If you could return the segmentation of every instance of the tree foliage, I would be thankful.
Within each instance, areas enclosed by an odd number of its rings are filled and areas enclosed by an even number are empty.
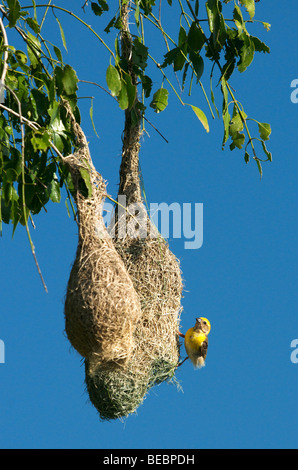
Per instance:
[[[64,62],[62,51],[52,43],[52,38],[43,38],[43,24],[51,13],[55,16],[61,35],[63,46],[67,47],[60,19],[62,15],[68,15],[70,21],[79,22],[97,39],[106,52],[106,84],[109,92],[118,102],[120,109],[130,113],[132,127],[141,120],[144,125],[149,107],[159,114],[167,107],[170,96],[176,96],[180,103],[190,107],[208,133],[210,124],[205,112],[194,103],[184,102],[184,95],[191,101],[194,85],[200,86],[211,117],[220,116],[223,122],[222,149],[228,142],[231,150],[242,149],[244,160],[247,164],[251,157],[255,160],[262,176],[261,162],[273,160],[266,146],[271,130],[270,125],[248,117],[233,90],[231,80],[237,72],[243,73],[252,63],[255,53],[269,53],[269,47],[251,32],[260,24],[268,31],[270,24],[255,20],[256,9],[255,0],[208,0],[204,2],[197,0],[132,0],[121,0],[111,13],[111,2],[99,0],[82,4],[82,15],[78,16],[61,6],[55,5],[49,0],[45,3],[23,2],[16,0],[1,0],[0,7],[2,16],[0,37],[1,59],[1,97],[5,88],[5,99],[0,100],[0,231],[3,223],[12,223],[14,232],[19,223],[26,226],[29,237],[28,219],[46,208],[48,201],[60,202],[62,186],[67,190],[67,206],[71,205],[72,182],[68,170],[62,163],[61,155],[67,155],[72,152],[75,144],[62,100],[68,100],[79,123],[80,113],[77,105],[78,77],[76,71]],[[123,48],[123,7],[129,3],[131,30],[129,34],[130,55],[125,54]],[[84,21],[84,10],[90,7],[95,16],[106,18],[106,26],[99,34],[96,30],[96,17],[94,29]],[[172,24],[176,20],[176,32],[173,37],[166,28],[164,20],[170,16]],[[158,41],[160,53],[157,59],[151,51],[153,41]],[[221,90],[221,103],[216,103],[214,91],[217,85]],[[155,88],[153,76],[157,71],[160,75],[160,84]],[[22,40],[23,47],[15,46],[20,40],[9,41],[10,36]],[[103,36],[114,40],[113,48],[106,43]],[[82,175],[86,188],[88,195],[88,175]],[[203,84],[206,77],[211,87],[206,91]],[[251,135],[251,126],[256,136]]]

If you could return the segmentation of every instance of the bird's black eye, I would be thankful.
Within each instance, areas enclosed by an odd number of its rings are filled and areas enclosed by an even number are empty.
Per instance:
[[[204,323],[204,325],[208,324],[205,322],[207,321],[202,322]]]

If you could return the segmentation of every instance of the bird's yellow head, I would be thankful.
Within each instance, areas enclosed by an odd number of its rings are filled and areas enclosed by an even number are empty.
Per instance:
[[[198,331],[202,331],[205,335],[208,335],[209,334],[211,329],[211,325],[208,319],[203,317],[198,317],[200,318],[196,318],[196,323],[194,329],[194,330]]]

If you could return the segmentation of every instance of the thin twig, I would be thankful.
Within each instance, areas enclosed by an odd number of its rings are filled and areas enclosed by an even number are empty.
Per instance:
[[[0,84],[4,85],[7,72],[8,68],[8,41],[5,28],[3,22],[1,18],[0,19],[0,26],[3,36],[3,45],[5,49],[4,49],[3,68],[0,81],[1,82]]]
[[[22,140],[21,144],[22,166],[22,197],[23,213],[26,230],[29,242],[31,247],[31,251],[35,261],[36,266],[44,288],[48,294],[48,290],[42,275],[37,259],[34,245],[32,241],[29,229],[28,222],[26,215],[25,194],[25,174],[24,170],[25,166],[25,138],[24,125],[22,113],[21,105],[20,101],[15,92],[6,85],[4,85],[7,90],[12,94],[17,103],[19,112],[21,131],[21,140]]]
[[[40,30],[41,30],[45,20],[47,14],[49,9],[50,3],[51,5],[52,0],[49,0],[48,6],[45,11],[42,19],[40,25]]]
[[[169,143],[169,142],[156,127],[144,116],[143,117],[148,124],[152,126],[155,131],[167,142],[165,143]]]
[[[79,82],[87,83],[90,84],[94,85],[98,87],[104,91],[116,101],[118,101],[116,97],[111,94],[107,89],[97,83],[92,81],[82,80],[80,78]],[[144,116],[143,117],[154,130],[168,143],[169,143],[168,141],[156,127]]]
[[[85,10],[84,10],[87,5],[88,7],[88,0],[85,0],[84,5],[83,4],[82,8],[85,13]]]

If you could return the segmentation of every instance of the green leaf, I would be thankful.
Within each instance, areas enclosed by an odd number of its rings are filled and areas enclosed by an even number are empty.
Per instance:
[[[64,69],[63,70],[62,82],[64,89],[66,95],[71,95],[75,94],[78,89],[78,78],[74,69],[69,65],[65,65]]]
[[[188,46],[195,51],[200,51],[203,46],[205,42],[205,37],[203,32],[197,25],[195,21],[194,21],[191,26],[188,33],[187,40]]]
[[[185,30],[183,26],[181,26],[179,30],[178,41],[178,47],[183,47],[187,39],[187,35]]]
[[[266,147],[266,145],[264,141],[260,142],[262,143],[263,150],[265,154],[267,157],[268,161],[272,162],[272,156],[271,152],[268,151]]]
[[[184,67],[184,69],[182,77],[182,91],[184,91],[185,84],[190,63],[188,62],[187,62]],[[189,97],[191,94],[191,90],[190,88]],[[191,84],[190,85],[191,87]]]
[[[29,32],[27,33],[29,41],[27,45],[28,56],[30,60],[31,64],[33,68],[37,68],[39,65],[39,60],[41,53],[41,45],[39,40],[33,35]]]
[[[20,4],[18,0],[7,0],[8,8],[9,8],[8,17],[9,23],[9,27],[12,28],[16,25],[17,22],[20,17],[20,11],[21,9]]]
[[[106,0],[97,0],[98,4],[99,4],[103,11],[108,11],[109,9],[109,8],[108,4]]]
[[[145,75],[144,74],[141,78],[143,89],[145,94],[145,98],[149,98],[150,94],[151,94],[152,86],[152,80],[149,76]]]
[[[70,218],[70,212],[69,207],[67,201],[67,199],[69,199],[68,197],[65,201],[65,205],[67,210],[68,217]]]
[[[251,19],[254,17],[255,13],[255,1],[253,0],[240,0],[240,4],[244,6],[245,6],[246,9]]]
[[[248,153],[246,150],[245,153],[244,159],[246,164],[249,162],[249,158],[250,158]]]
[[[168,65],[172,64],[176,58],[180,51],[179,47],[175,47],[164,55],[164,61],[161,67],[164,68]]]
[[[187,37],[185,29],[181,26],[179,30],[178,45],[178,52],[174,59],[173,64],[174,62],[174,71],[177,71],[182,70],[183,67],[186,59],[187,53]]]
[[[40,32],[40,27],[37,21],[34,19],[30,17],[25,20],[29,27],[37,34],[41,33]]]
[[[206,8],[210,32],[213,33],[215,30],[218,24],[219,17],[219,13],[218,9],[217,0],[208,0],[206,3]]]
[[[227,38],[227,33],[226,26],[224,18],[222,14],[220,14],[219,28],[218,33],[217,40],[221,47],[221,49],[224,45]]]
[[[260,160],[258,158],[254,157],[254,159],[255,159],[259,170],[260,176],[261,179],[262,177],[262,168]]]
[[[128,73],[124,72],[123,77],[127,92],[128,102],[128,108],[131,109],[135,102],[135,101],[137,94],[137,88],[132,82],[131,76]]]
[[[246,69],[251,63],[253,59],[254,55],[255,48],[254,46],[254,42],[250,40],[250,37],[245,33],[243,33],[244,40],[243,42],[243,46],[240,53],[240,58],[241,56],[239,63],[237,64],[238,70],[243,73]]]
[[[179,49],[179,52],[175,58],[174,63],[174,71],[177,71],[182,70],[183,67],[186,59],[187,49],[187,44],[185,43],[186,44],[182,47],[184,48]]]
[[[93,13],[97,16],[101,16],[103,12],[103,10],[99,5],[94,2],[91,2],[91,6]]]
[[[230,145],[230,149],[232,150],[236,147],[240,149],[241,149],[245,141],[245,136],[243,133],[237,132],[231,136],[233,141]]]
[[[119,38],[120,37],[116,36],[115,41],[115,65],[118,66],[120,62],[121,58],[120,56],[121,54],[121,50]]]
[[[10,219],[11,215],[11,207],[10,203],[7,207],[6,204],[4,202],[4,200],[2,196],[1,199],[1,219],[4,223],[9,224]]]
[[[19,63],[20,64],[24,65],[25,64],[26,64],[28,59],[27,58],[26,54],[22,51],[20,50],[16,50],[15,55],[15,57]]]
[[[202,110],[195,106],[191,105],[190,105],[192,109],[202,124],[206,131],[207,132],[209,132],[209,126],[207,118],[205,114]]]
[[[107,69],[106,74],[106,81],[109,88],[111,92],[112,96],[118,96],[121,90],[121,81],[120,76],[117,69],[111,64],[110,64]]]
[[[15,168],[10,167],[6,170],[5,174],[5,178],[6,182],[8,182],[12,183],[16,181],[17,181],[18,177],[18,173]]]
[[[204,69],[204,62],[202,58],[197,52],[191,51],[190,50],[189,57],[193,65],[193,67],[196,73],[197,78],[197,82],[199,81],[203,73]]]
[[[198,18],[199,10],[199,0],[196,0],[195,3],[195,14]]]
[[[60,31],[60,33],[63,45],[66,51],[68,52],[65,38],[64,32],[61,24],[57,16],[56,19],[58,23]]]
[[[216,105],[215,100],[213,89],[212,82],[212,76],[210,76],[210,86],[211,96],[211,100],[216,111],[218,118],[220,118],[219,112]]]
[[[229,133],[232,137],[238,132],[242,131],[244,126],[240,114],[237,112],[234,114],[230,123],[229,129]]]
[[[54,51],[57,58],[62,64],[63,61],[62,54],[60,49],[58,47],[54,46],[53,47]]]
[[[49,101],[47,95],[41,91],[37,89],[32,89],[31,93],[30,100],[34,100],[38,116],[41,116],[46,115],[49,107]]]
[[[245,29],[245,25],[244,23],[242,14],[240,9],[238,5],[235,4],[235,6],[233,12],[233,17],[235,24],[239,31],[239,33],[242,33],[243,29]]]
[[[161,88],[155,92],[153,96],[153,98],[150,104],[150,108],[151,106],[157,114],[158,113],[162,111],[167,107],[168,103],[168,97],[169,93],[168,90],[164,89],[165,88]]]
[[[65,132],[66,130],[60,115],[60,110],[59,105],[57,102],[53,102],[49,108],[48,112],[51,119],[49,125],[49,127],[51,131],[51,139],[54,143],[60,152],[64,150],[64,144],[62,138],[62,137],[66,138],[66,134]]]
[[[265,141],[268,140],[271,133],[271,127],[269,123],[258,123],[259,132],[261,139]]]
[[[47,150],[50,146],[50,139],[49,135],[47,131],[42,132],[38,131],[34,131],[33,135],[31,138],[31,142],[33,147],[35,151],[42,150]]]
[[[270,48],[263,42],[258,38],[253,36],[250,36],[251,41],[253,41],[255,49],[255,51],[259,52],[270,53]]]
[[[12,197],[13,193],[13,187],[12,183],[8,182],[7,182],[3,184],[3,198],[5,202],[6,205],[8,205]]]
[[[59,104],[57,101],[53,101],[50,106],[48,110],[48,113],[51,119],[50,120],[50,127],[55,129],[56,130],[58,126],[53,123],[58,119],[60,120]]]
[[[212,33],[212,41],[214,47],[217,51],[221,49],[225,41],[226,37],[226,32],[224,19],[221,13],[221,3],[217,0],[208,0],[206,3],[206,7],[210,32]]]
[[[139,27],[140,21],[140,9],[139,0],[136,0],[135,15],[134,13],[135,20],[137,27]]]
[[[59,95],[63,95],[70,96],[76,93],[78,87],[77,82],[78,84],[78,78],[74,69],[69,65],[65,65],[64,69],[59,66],[55,67],[55,76],[56,80],[57,92]]]
[[[88,198],[92,197],[92,185],[90,181],[90,175],[88,170],[84,168],[80,168],[80,173],[83,180],[86,186],[88,193]]]
[[[50,199],[55,203],[59,203],[61,199],[60,186],[56,173],[53,174],[53,179],[50,186]]]
[[[116,16],[114,16],[110,21],[104,30],[107,33],[109,33],[111,28],[114,27],[116,20]]]
[[[91,98],[91,104],[89,112],[90,118],[92,123],[93,129],[97,137],[99,138],[99,135],[97,133],[94,122],[93,117],[93,98]]]
[[[223,114],[225,114],[228,107],[228,93],[226,83],[227,83],[223,76],[221,80],[221,89],[223,96],[223,104],[222,108]]]
[[[120,92],[118,96],[119,107],[123,110],[125,110],[128,108],[129,104],[127,87],[126,82],[123,80],[121,80],[121,88]]]
[[[140,41],[138,37],[134,39],[133,44],[132,57],[132,61],[135,65],[139,67],[144,71],[147,66],[148,52],[148,47],[147,47],[141,42]]]

